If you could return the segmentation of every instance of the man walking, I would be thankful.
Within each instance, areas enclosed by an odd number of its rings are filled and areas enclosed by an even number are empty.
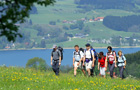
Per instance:
[[[56,45],[54,45],[53,48],[53,50],[51,54],[51,62],[52,68],[56,75],[58,76],[59,74],[59,68],[61,64],[61,52],[58,50]]]
[[[85,76],[85,71],[83,70],[84,68],[84,66],[80,64],[82,64],[83,56],[83,52],[79,50],[79,46],[77,45],[74,46],[75,50],[73,53],[73,59],[74,73],[75,78],[76,76],[78,67],[81,68]]]
[[[88,74],[90,78],[91,72],[90,70],[92,69],[93,66],[94,68],[94,63],[93,62],[95,61],[94,57],[94,53],[92,49],[91,51],[90,44],[86,44],[86,49],[84,55],[84,59],[83,66],[85,61],[85,63],[86,69],[88,73]]]

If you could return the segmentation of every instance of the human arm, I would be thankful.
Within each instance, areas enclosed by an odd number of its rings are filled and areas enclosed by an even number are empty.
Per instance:
[[[124,59],[124,65],[125,63],[124,68],[126,68],[126,58],[124,56],[125,61]]]
[[[107,69],[108,63],[107,59],[108,61],[108,56],[106,54],[105,65],[105,72]]]
[[[52,66],[52,61],[53,57],[51,55],[51,64]]]
[[[98,71],[100,67],[100,62],[98,62]]]
[[[75,58],[73,56],[73,65],[74,67]]]
[[[94,67],[95,57],[94,56],[94,52],[92,50],[91,54],[92,52],[92,60],[93,58],[92,62],[93,60],[92,67]]]
[[[59,67],[61,64],[61,52],[59,50],[58,54],[59,52]]]

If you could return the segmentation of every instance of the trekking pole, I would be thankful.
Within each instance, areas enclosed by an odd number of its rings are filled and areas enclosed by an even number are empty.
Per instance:
[[[127,75],[129,75],[126,69],[124,69]]]

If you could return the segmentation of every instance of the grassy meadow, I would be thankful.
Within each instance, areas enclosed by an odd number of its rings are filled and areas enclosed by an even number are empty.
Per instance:
[[[124,80],[118,79],[110,79],[108,76],[107,79],[102,78],[97,76],[98,77],[91,78],[93,77],[85,77],[81,75],[79,75],[75,78],[72,74],[68,74],[60,73],[60,75],[59,77],[54,75],[54,73],[50,71],[43,72],[37,71],[30,69],[19,68],[15,67],[11,67],[7,68],[1,67],[0,70],[0,89],[3,90],[140,90],[140,80],[134,79],[129,79],[129,78]]]

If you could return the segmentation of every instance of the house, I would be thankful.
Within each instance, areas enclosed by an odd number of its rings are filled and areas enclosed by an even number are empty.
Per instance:
[[[94,20],[92,19],[90,19],[89,22],[94,22]]]
[[[95,21],[103,21],[104,19],[104,17],[98,17],[93,20]]]

